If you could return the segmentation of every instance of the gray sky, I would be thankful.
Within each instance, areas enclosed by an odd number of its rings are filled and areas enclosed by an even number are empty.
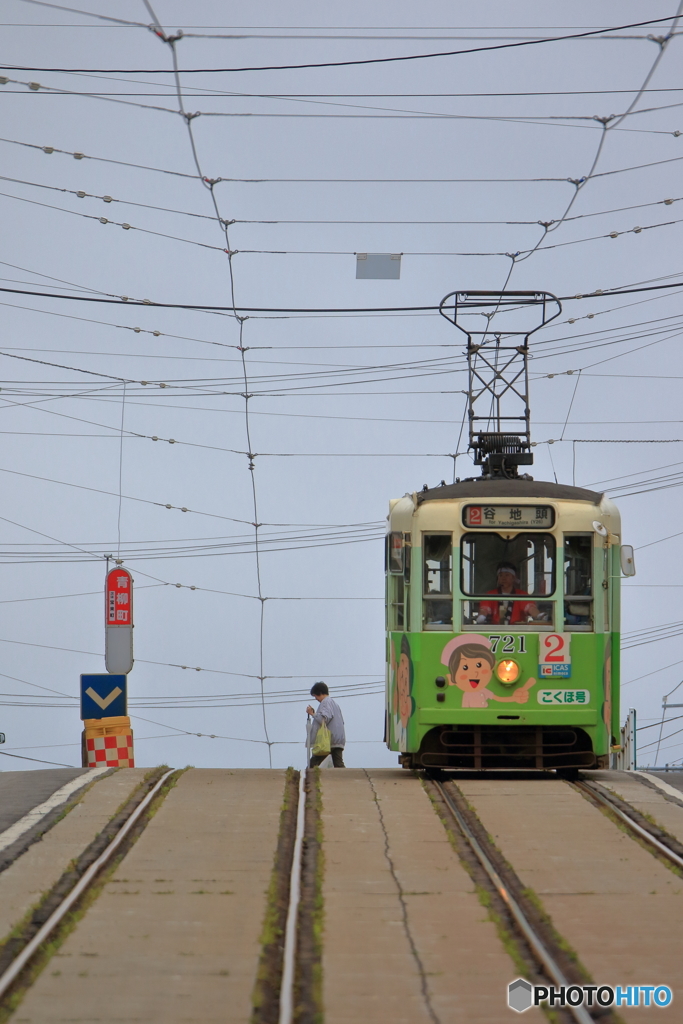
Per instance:
[[[5,751],[61,763],[78,764],[80,723],[75,702],[80,672],[103,672],[102,554],[120,552],[136,580],[135,668],[129,679],[137,762],[260,767],[269,765],[258,676],[265,675],[266,723],[275,767],[299,762],[308,688],[321,677],[343,698],[351,765],[392,765],[396,756],[383,749],[383,524],[389,498],[452,478],[466,383],[457,333],[438,315],[250,315],[243,327],[245,386],[238,324],[229,315],[191,310],[150,309],[5,293],[0,406],[3,456],[1,639]],[[652,68],[670,22],[593,38],[405,62],[293,70],[180,75],[202,175],[212,180],[220,217],[228,222],[236,303],[244,308],[330,308],[435,306],[447,291],[502,288],[517,253],[509,287],[543,289],[566,296],[680,278],[683,136],[680,36],[671,40],[632,113],[606,131],[594,119],[626,112]],[[0,64],[102,70],[97,74],[3,71],[1,287],[104,298],[122,296],[172,304],[231,305],[226,238],[197,171],[170,75],[171,49],[146,27],[152,19],[142,0],[84,3],[80,8],[6,0]],[[638,576],[624,586],[623,711],[636,706],[642,727],[659,719],[662,697],[682,679],[678,619],[681,538],[655,543],[678,531],[681,517],[680,290],[572,300],[534,349],[532,399],[535,477],[608,488],[623,512],[624,540],[637,546]],[[642,3],[445,3],[249,4],[157,0],[153,9],[166,34],[184,30],[176,49],[180,68],[228,68],[370,59],[487,46],[642,21]],[[404,252],[400,281],[356,281],[354,252]],[[250,448],[261,538],[262,667]],[[589,174],[602,139],[599,160],[564,221],[543,237],[538,222],[561,220],[579,179]],[[658,763],[683,757],[683,732],[663,741]],[[653,0],[648,17],[674,17],[676,5]],[[46,766],[3,757],[4,770]],[[245,435],[244,393],[250,394],[250,446]],[[465,455],[457,460],[458,476],[472,471]]]

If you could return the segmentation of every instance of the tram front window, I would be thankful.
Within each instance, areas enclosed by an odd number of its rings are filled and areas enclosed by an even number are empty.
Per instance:
[[[564,621],[567,630],[584,631],[591,630],[593,626],[592,563],[592,537],[589,533],[588,534],[565,535],[564,542]]]
[[[553,625],[553,603],[538,599],[550,596],[554,591],[555,541],[551,534],[521,534],[509,540],[496,533],[466,534],[462,541],[461,586],[463,593],[484,598],[476,601],[463,601],[463,626],[504,625],[546,628]]]
[[[452,568],[452,536],[440,534],[423,535],[423,617],[425,630],[451,630],[453,623]]]

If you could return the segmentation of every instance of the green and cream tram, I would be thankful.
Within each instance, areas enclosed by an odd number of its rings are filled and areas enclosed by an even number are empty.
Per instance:
[[[619,733],[619,599],[621,568],[621,532],[619,511],[606,496],[579,488],[523,479],[477,479],[417,492],[391,502],[387,550],[387,681],[386,742],[405,767],[495,768],[500,767],[551,768],[607,767]],[[627,572],[630,549],[624,551]]]
[[[621,544],[620,512],[604,494],[518,475],[518,467],[532,464],[527,363],[530,337],[562,312],[559,300],[544,292],[455,292],[443,299],[440,312],[467,338],[469,448],[483,476],[406,495],[390,503],[386,556],[387,660],[385,741],[404,767],[485,769],[507,767],[565,770],[608,766],[620,735],[619,700],[620,575],[633,575],[633,551]],[[541,322],[529,325],[529,315]]]

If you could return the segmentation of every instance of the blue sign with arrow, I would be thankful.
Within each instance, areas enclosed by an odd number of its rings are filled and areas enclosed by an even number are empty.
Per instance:
[[[101,719],[105,717],[127,716],[127,676],[114,674],[85,674],[80,676],[81,684],[81,719]]]

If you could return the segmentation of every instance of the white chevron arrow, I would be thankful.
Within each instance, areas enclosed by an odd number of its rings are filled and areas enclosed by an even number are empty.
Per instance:
[[[102,697],[94,691],[93,687],[89,687],[85,692],[103,711],[123,692],[117,685],[106,697]]]

